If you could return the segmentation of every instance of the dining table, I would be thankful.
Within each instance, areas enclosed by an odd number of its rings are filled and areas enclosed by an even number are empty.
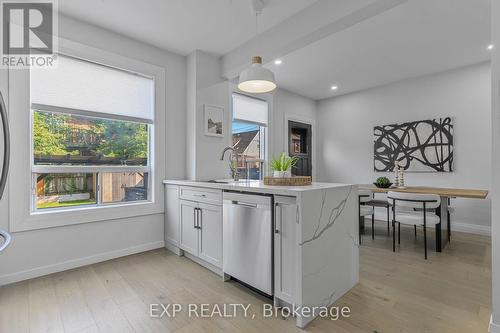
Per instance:
[[[359,189],[364,189],[372,191],[374,193],[387,193],[391,191],[418,194],[434,194],[440,196],[440,206],[437,210],[437,214],[441,217],[441,222],[436,225],[435,230],[435,248],[436,252],[441,252],[446,247],[451,235],[451,226],[448,218],[449,201],[453,198],[482,199],[486,199],[488,195],[488,190],[480,189],[445,188],[422,186],[413,186],[382,188],[377,187],[371,184],[361,184],[358,185]],[[447,221],[447,223],[443,223],[443,221]]]

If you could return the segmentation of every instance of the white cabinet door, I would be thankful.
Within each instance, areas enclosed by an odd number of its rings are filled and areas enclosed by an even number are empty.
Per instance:
[[[296,199],[292,197],[275,196],[275,215],[274,238],[274,256],[275,274],[274,293],[276,297],[291,304],[295,304],[296,296],[296,275],[297,249],[298,245],[296,237],[296,233],[298,217],[298,207],[296,203]]]
[[[203,204],[200,203],[199,226],[200,237],[199,238],[199,257],[219,268],[222,268],[222,218],[221,207],[213,205]]]
[[[179,245],[179,186],[175,185],[166,185],[165,188],[165,241],[169,243],[178,247]]]
[[[180,248],[192,254],[193,255],[198,256],[198,227],[197,223],[198,207],[198,203],[184,200],[180,200]]]

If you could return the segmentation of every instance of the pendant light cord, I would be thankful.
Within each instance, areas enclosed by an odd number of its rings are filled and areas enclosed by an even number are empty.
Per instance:
[[[259,12],[256,12],[255,16],[255,20],[256,34],[256,38],[258,35],[258,18]]]

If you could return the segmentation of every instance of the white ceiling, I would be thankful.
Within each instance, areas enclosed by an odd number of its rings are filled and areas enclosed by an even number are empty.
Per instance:
[[[275,72],[279,87],[318,100],[365,89],[401,80],[455,68],[488,60],[490,56],[486,48],[490,40],[490,0],[265,0],[266,6],[259,22],[260,30],[265,32],[258,43],[264,48],[286,39],[288,44],[296,47],[284,53],[282,65],[276,66],[271,62],[266,65]],[[250,0],[59,0],[59,9],[64,14],[174,52],[186,55],[197,49],[220,55],[237,55],[242,44],[249,45],[255,41],[255,18],[250,8]],[[327,24],[330,19],[334,29],[327,35],[318,24]],[[339,85],[339,90],[334,92],[329,89],[333,85]],[[350,25],[341,22],[343,18],[354,24]],[[255,54],[244,54],[245,60]],[[345,27],[334,31],[338,25]],[[304,42],[311,37],[311,44]]]
[[[211,53],[221,55],[244,43],[255,36],[255,16],[251,9],[251,0],[100,0],[59,0],[59,11],[66,15],[171,51],[186,55],[197,49]],[[259,19],[259,30],[264,31],[278,24],[287,18],[317,1],[315,0],[264,0],[265,9]]]
[[[265,65],[275,72],[279,86],[286,89],[314,99],[322,99],[431,73],[442,71],[488,60],[490,56],[486,48],[490,40],[490,0],[411,0],[385,12],[332,35],[282,57],[283,64],[279,66],[272,64]],[[333,85],[338,85],[339,89],[335,93],[329,89]]]

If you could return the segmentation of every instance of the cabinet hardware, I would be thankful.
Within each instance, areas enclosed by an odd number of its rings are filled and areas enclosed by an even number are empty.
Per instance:
[[[279,235],[280,231],[277,226],[278,223],[277,212],[278,207],[280,212],[279,216],[279,220],[281,221],[282,217],[282,208],[280,204],[281,203],[275,203],[275,208],[276,208],[275,212],[274,225],[274,233]],[[281,227],[281,223],[280,222],[280,227]]]
[[[202,228],[202,209],[200,208],[198,208],[199,215],[198,216],[198,229],[201,230]]]

